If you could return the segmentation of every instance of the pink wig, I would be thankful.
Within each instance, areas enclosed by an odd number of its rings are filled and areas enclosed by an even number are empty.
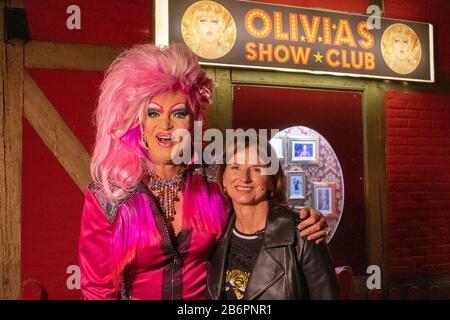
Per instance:
[[[114,284],[118,287],[121,274],[126,266],[132,262],[136,254],[136,249],[157,243],[159,236],[153,217],[152,207],[147,196],[141,193],[136,193],[126,201],[127,196],[143,178],[145,165],[148,160],[147,151],[143,145],[141,128],[146,116],[146,107],[152,97],[169,92],[180,92],[188,96],[188,106],[195,120],[202,120],[205,108],[210,102],[210,95],[213,83],[201,70],[195,55],[183,45],[173,44],[164,48],[159,48],[153,45],[148,44],[136,46],[120,55],[113,63],[107,72],[101,87],[101,91],[95,117],[97,128],[96,142],[91,163],[91,174],[95,181],[103,185],[109,200],[116,202],[123,201],[114,222],[111,252],[111,262]],[[219,190],[215,184],[208,183],[205,176],[189,173],[186,179],[183,210],[183,223],[185,227],[200,231],[214,233],[219,236],[226,221],[226,208]]]
[[[136,46],[122,53],[112,64],[108,70],[101,87],[101,91],[95,117],[97,128],[96,142],[91,163],[91,174],[94,180],[102,184],[109,198],[119,200],[125,196],[125,191],[130,191],[141,180],[143,173],[142,162],[147,158],[147,154],[142,143],[141,126],[145,118],[145,107],[152,97],[169,92],[180,92],[188,96],[188,106],[195,120],[202,120],[205,108],[209,103],[213,83],[201,70],[196,57],[186,46],[178,44],[172,44],[168,47],[160,48],[150,44]]]

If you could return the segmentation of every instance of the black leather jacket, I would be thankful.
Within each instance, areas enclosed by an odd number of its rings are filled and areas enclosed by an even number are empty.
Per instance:
[[[245,300],[265,299],[338,299],[338,289],[335,272],[327,246],[323,243],[318,245],[305,239],[300,238],[297,226],[300,221],[298,214],[284,208],[270,209],[267,219],[263,243],[250,276],[244,296]],[[224,281],[229,247],[236,216],[231,214],[226,230],[220,238],[215,251],[208,265],[207,294],[207,299],[225,299]]]

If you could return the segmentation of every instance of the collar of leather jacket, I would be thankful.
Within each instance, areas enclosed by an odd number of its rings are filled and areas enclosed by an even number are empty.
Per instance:
[[[259,280],[250,282],[245,295],[246,299],[251,299],[257,295],[271,284],[280,278],[285,272],[282,266],[282,262],[273,257],[271,253],[272,249],[293,244],[296,239],[296,226],[300,221],[299,216],[289,209],[281,207],[271,207],[267,216],[263,247],[257,259],[268,260],[274,262],[269,265],[274,268],[257,268],[253,271],[254,275],[252,277]],[[236,215],[231,212],[226,229],[219,241],[216,253],[210,264],[208,271],[208,282],[207,287],[208,295],[208,299],[221,299],[223,294],[226,263],[231,242],[232,232],[236,219]]]
[[[267,216],[264,237],[264,241],[265,247],[270,248],[291,245],[295,240],[295,227],[300,221],[299,217],[292,211],[287,208],[281,207],[271,207]],[[236,217],[234,212],[230,214],[228,225],[223,235],[223,241],[229,240],[232,235],[232,231],[235,225]]]

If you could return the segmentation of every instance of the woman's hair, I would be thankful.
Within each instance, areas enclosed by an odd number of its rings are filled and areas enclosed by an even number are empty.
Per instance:
[[[272,181],[274,187],[273,192],[269,192],[268,199],[272,207],[289,207],[286,201],[285,188],[285,177],[282,169],[276,156],[276,152],[264,136],[255,134],[246,135],[245,133],[238,133],[234,136],[233,141],[227,141],[227,145],[224,152],[220,157],[222,161],[218,174],[218,179],[219,187],[228,204],[229,208],[232,208],[231,200],[228,195],[224,192],[223,185],[223,177],[228,161],[239,151],[238,148],[241,147],[244,149],[255,147],[257,147],[258,152],[257,156],[260,157],[260,152],[264,150],[264,156],[270,159],[277,159],[275,165],[275,173],[269,175]],[[238,141],[242,141],[244,143],[240,146]]]
[[[194,120],[203,120],[205,107],[210,103],[210,98],[213,82],[201,70],[196,57],[188,48],[180,44],[174,44],[161,48],[151,44],[135,46],[121,54],[110,66],[103,81],[97,108],[95,112],[95,122],[97,129],[96,140],[91,163],[91,174],[94,180],[104,186],[108,199],[119,200],[126,196],[126,192],[132,190],[141,179],[143,174],[143,163],[148,157],[142,139],[142,126],[145,119],[146,106],[153,97],[169,92],[181,92],[187,96],[189,108]]]

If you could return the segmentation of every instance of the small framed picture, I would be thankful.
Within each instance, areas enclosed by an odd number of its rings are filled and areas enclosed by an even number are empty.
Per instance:
[[[336,191],[335,183],[331,182],[314,182],[313,185],[313,189],[314,209],[320,211],[323,215],[330,216],[336,216],[336,198],[335,189]]]
[[[319,148],[318,139],[314,137],[299,137],[291,136],[288,141],[289,153],[289,162],[303,162],[311,164],[318,164],[319,154]]]
[[[277,157],[280,161],[284,161],[285,159],[285,141],[283,137],[273,137],[270,141],[270,143],[272,147],[276,153]]]
[[[294,171],[290,171],[286,173],[286,187],[287,185],[286,196],[287,200],[299,199],[303,199],[305,198],[306,182],[305,174],[304,172]]]

